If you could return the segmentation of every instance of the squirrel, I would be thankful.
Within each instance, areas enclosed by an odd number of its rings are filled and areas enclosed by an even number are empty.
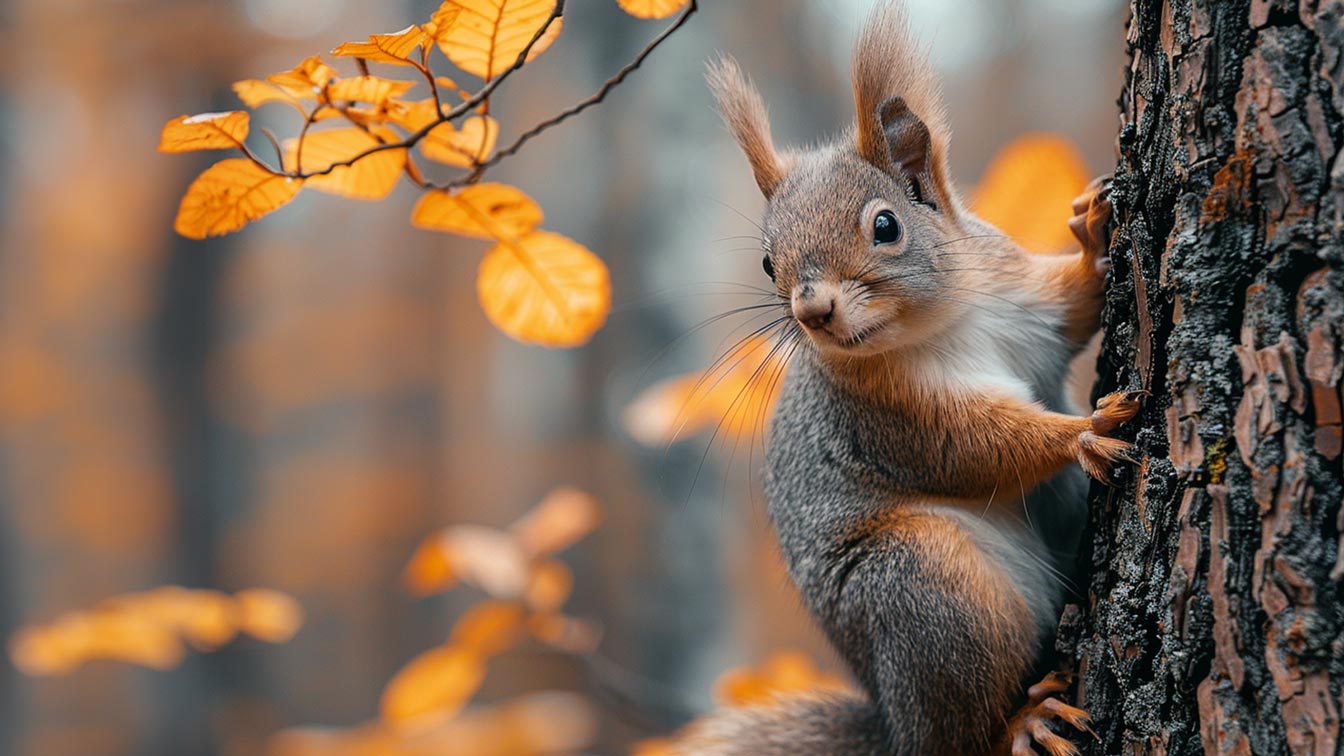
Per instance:
[[[691,725],[673,744],[675,753],[720,756],[931,754],[1033,754],[1038,744],[1054,756],[1077,753],[1073,743],[1047,726],[1052,721],[1086,731],[1088,714],[1056,698],[1068,684],[1054,673],[1024,691],[1024,685],[1049,668],[1047,656],[1086,519],[1086,474],[1104,482],[1132,447],[1112,434],[1139,410],[1143,392],[1108,394],[1088,416],[1071,411],[1065,392],[1067,365],[1099,328],[1108,265],[1109,185],[1098,179],[1074,204],[1071,226],[1082,250],[1062,255],[1031,253],[967,210],[951,180],[948,166],[949,128],[938,80],[895,0],[880,0],[858,37],[851,66],[857,121],[838,141],[805,151],[776,151],[762,97],[727,55],[710,65],[708,80],[725,122],[745,154],[766,203],[762,226],[763,267],[805,339],[788,366],[766,444],[765,500],[792,579],[809,610],[862,687],[863,693],[802,695],[709,716]]]

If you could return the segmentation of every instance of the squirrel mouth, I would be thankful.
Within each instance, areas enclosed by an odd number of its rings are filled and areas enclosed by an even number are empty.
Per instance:
[[[885,322],[877,322],[864,327],[843,338],[836,336],[832,336],[838,346],[845,348],[851,348],[859,345],[868,338],[887,326]]]

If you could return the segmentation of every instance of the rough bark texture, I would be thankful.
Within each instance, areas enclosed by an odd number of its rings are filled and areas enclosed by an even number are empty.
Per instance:
[[[1141,455],[1111,489],[1095,487],[1090,559],[1094,572],[1085,601],[1065,613],[1060,648],[1077,661],[1080,699],[1096,719],[1098,739],[1079,742],[1093,754],[1336,754],[1344,744],[1339,733],[1344,661],[1341,540],[1341,339],[1344,335],[1344,12],[1342,0],[1133,0],[1128,30],[1131,61],[1121,102],[1120,158],[1113,192],[1118,221],[1097,391],[1146,388],[1153,396],[1131,430]]]

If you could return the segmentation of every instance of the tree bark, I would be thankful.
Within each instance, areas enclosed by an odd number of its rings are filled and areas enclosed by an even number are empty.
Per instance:
[[[1116,487],[1093,489],[1092,531],[1083,556],[1094,568],[1085,600],[1065,612],[1060,647],[1077,665],[1080,702],[1094,715],[1098,738],[1079,741],[1093,754],[1337,754],[1344,650],[1341,434],[1341,342],[1344,326],[1344,0],[1133,0],[1128,28],[1130,64],[1121,101],[1120,155],[1113,195],[1117,221],[1097,392],[1143,387],[1153,395],[1129,430],[1140,454],[1137,463],[1119,473]]]

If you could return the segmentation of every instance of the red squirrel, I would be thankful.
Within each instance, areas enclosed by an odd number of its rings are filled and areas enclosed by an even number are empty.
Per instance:
[[[883,0],[870,16],[855,46],[852,69],[857,122],[840,140],[811,150],[776,151],[761,97],[727,56],[711,67],[708,78],[726,123],[744,152],[766,203],[763,221],[764,266],[782,303],[806,336],[790,364],[767,442],[765,495],[790,573],[807,606],[863,688],[862,694],[794,696],[763,706],[714,714],[688,728],[673,747],[680,754],[725,755],[1032,754],[1037,744],[1056,756],[1076,751],[1048,722],[1086,730],[1088,714],[1053,697],[1067,686],[1055,675],[1026,688],[1044,669],[1086,513],[1086,474],[1104,481],[1131,447],[1111,435],[1140,408],[1138,392],[1106,395],[1089,416],[1071,411],[1065,392],[1067,364],[1098,329],[1107,267],[1108,186],[1099,180],[1075,204],[1071,227],[1083,246],[1077,254],[1049,255],[1029,252],[967,210],[948,174],[949,129],[937,77],[910,35],[898,4]]]

